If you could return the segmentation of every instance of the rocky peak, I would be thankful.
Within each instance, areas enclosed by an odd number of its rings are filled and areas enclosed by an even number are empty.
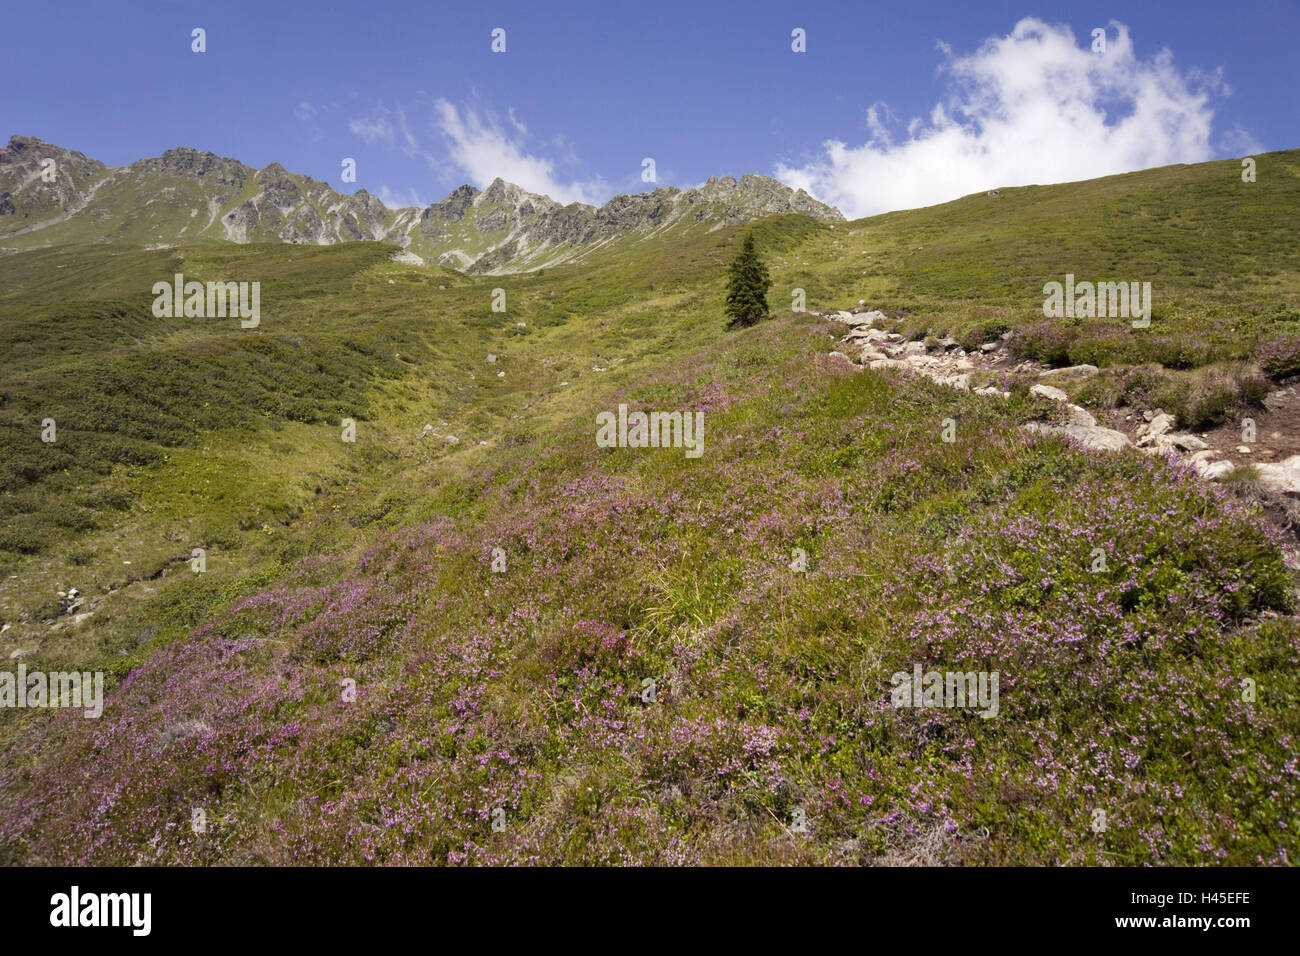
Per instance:
[[[140,173],[154,173],[209,182],[225,187],[241,187],[251,170],[235,159],[219,157],[212,153],[187,147],[178,147],[167,150],[159,157],[144,159],[132,164],[130,168]]]
[[[431,205],[424,210],[420,217],[422,221],[433,219],[451,223],[460,221],[481,192],[473,186],[467,184],[461,186],[454,190],[445,198],[439,202]]]
[[[12,164],[35,163],[47,158],[54,158],[59,165],[69,165],[82,175],[90,175],[106,168],[103,163],[89,158],[79,152],[68,150],[35,137],[12,135],[7,146],[0,148],[0,166]]]

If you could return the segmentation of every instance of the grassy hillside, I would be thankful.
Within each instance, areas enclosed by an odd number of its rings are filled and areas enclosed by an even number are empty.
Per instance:
[[[1088,452],[1017,428],[1040,411],[1022,389],[1003,402],[833,361],[834,323],[788,309],[795,288],[806,290],[809,310],[868,301],[911,337],[949,333],[971,343],[1008,330],[1025,357],[1104,367],[1076,396],[1094,407],[1165,405],[1194,422],[1250,410],[1257,381],[1287,377],[1287,343],[1300,338],[1300,252],[1294,232],[1300,152],[1259,157],[1259,182],[1242,185],[1234,163],[1211,163],[1053,187],[1031,187],[833,226],[782,216],[752,227],[773,273],[774,321],[725,334],[722,273],[742,230],[624,243],[582,263],[503,278],[391,262],[392,246],[55,247],[0,257],[0,484],[3,641],[28,667],[105,669],[111,688],[102,719],[49,711],[0,711],[0,860],[25,863],[592,862],[1258,863],[1296,858],[1296,584],[1282,554],[1295,543],[1248,502],[1165,459]],[[1157,308],[1147,331],[1113,320],[1043,320],[1042,284],[1065,276],[1152,281]],[[152,317],[150,286],[180,270],[189,278],[261,280],[262,323]],[[618,407],[705,412],[705,450],[597,448],[594,416]],[[922,669],[999,672],[1000,713],[891,707],[891,674]],[[96,602],[78,624],[57,595],[74,586]],[[190,548],[208,549],[208,571],[189,571]],[[40,442],[43,418],[58,420],[59,442]],[[343,417],[357,420],[356,443],[340,440]],[[208,833],[190,831],[193,809],[206,811]]]

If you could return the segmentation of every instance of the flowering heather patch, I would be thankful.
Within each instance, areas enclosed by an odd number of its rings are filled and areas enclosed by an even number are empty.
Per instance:
[[[1260,344],[1256,353],[1256,362],[1265,373],[1274,379],[1282,379],[1300,373],[1300,336],[1292,335],[1271,338]]]
[[[813,359],[826,348],[821,324],[781,318],[713,350],[707,390],[684,361],[657,383],[710,408],[710,453],[697,460],[594,448],[586,421],[570,423],[547,448],[501,449],[444,495],[452,512],[376,537],[343,578],[322,585],[310,561],[156,653],[111,691],[99,722],[57,713],[5,758],[0,778],[0,859],[28,863],[652,864],[789,862],[1254,863],[1296,858],[1300,722],[1291,701],[1300,642],[1278,540],[1252,509],[1166,460],[1084,452],[1059,439],[1032,440],[1017,429],[1019,399],[997,404],[917,379],[840,371]],[[1000,712],[891,706],[890,675],[917,665],[943,671],[999,671]],[[206,810],[208,833],[191,832],[191,809]],[[955,444],[938,440],[940,421],[957,421]],[[807,554],[807,571],[791,570],[794,548]],[[493,571],[493,548],[506,553],[506,571]]]

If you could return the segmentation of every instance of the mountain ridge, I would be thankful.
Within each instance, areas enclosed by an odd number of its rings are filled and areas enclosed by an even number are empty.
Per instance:
[[[465,183],[430,205],[391,209],[362,187],[350,195],[273,161],[259,170],[238,160],[189,147],[176,147],[117,168],[34,137],[13,136],[0,151],[0,251],[76,242],[129,243],[157,249],[194,241],[271,242],[323,245],[352,241],[391,241],[411,253],[466,272],[509,274],[581,259],[612,242],[645,238],[664,230],[711,230],[775,214],[797,213],[825,222],[844,222],[840,211],[776,180],[756,174],[713,177],[697,188],[658,187],[648,192],[619,194],[600,206],[560,202],[497,177],[484,190]]]

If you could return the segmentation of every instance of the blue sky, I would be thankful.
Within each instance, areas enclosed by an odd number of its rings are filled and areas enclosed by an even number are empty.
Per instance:
[[[642,159],[654,158],[657,185],[692,186],[714,175],[763,173],[800,186],[854,215],[934,203],[991,186],[1064,181],[1125,170],[1299,147],[1300,5],[1296,0],[1125,5],[954,0],[881,3],[530,2],[199,3],[71,1],[57,5],[9,4],[5,17],[7,39],[0,63],[0,134],[34,135],[117,166],[185,144],[260,167],[275,161],[349,192],[362,186],[394,205],[433,202],[464,181],[483,187],[496,175],[561,200],[602,201],[617,193],[644,190]],[[340,181],[342,158],[357,160],[357,184]],[[206,30],[207,53],[191,52],[192,28]],[[491,31],[506,30],[506,53],[491,52]],[[807,53],[791,51],[794,28],[806,30]],[[1107,52],[1090,50],[1096,27],[1106,29]]]

